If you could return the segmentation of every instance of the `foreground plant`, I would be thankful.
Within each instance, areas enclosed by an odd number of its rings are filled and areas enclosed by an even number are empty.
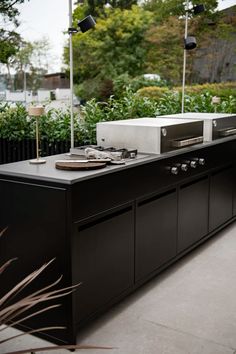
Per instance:
[[[54,289],[57,284],[62,280],[62,275],[54,282],[18,300],[14,299],[24,290],[56,259],[52,259],[30,274],[17,284],[0,299],[0,333],[2,333],[11,326],[16,326],[31,318],[60,306],[60,304],[49,305],[39,310],[34,311],[35,306],[42,303],[43,304],[56,299],[69,295],[78,288],[79,284],[59,289]],[[0,352],[3,354],[13,354],[36,353],[36,352],[60,349],[112,349],[107,347],[101,347],[85,345],[64,345],[62,346],[54,346],[38,348],[32,348],[16,351],[3,353],[0,347]],[[0,345],[22,336],[50,330],[66,329],[62,326],[50,326],[34,329],[26,332],[0,340]],[[0,275],[14,262],[17,258],[12,258],[0,266]],[[0,238],[6,230],[5,228],[4,230],[0,232]],[[29,311],[30,309],[30,314],[24,314]]]

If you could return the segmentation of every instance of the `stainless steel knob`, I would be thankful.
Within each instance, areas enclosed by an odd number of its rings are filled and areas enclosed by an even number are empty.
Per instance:
[[[178,167],[174,166],[170,168],[170,173],[174,175],[177,175],[179,171]]]
[[[190,167],[192,168],[196,168],[197,166],[197,161],[191,160],[190,163]]]
[[[201,166],[205,165],[205,159],[203,158],[199,158],[198,161],[199,165],[203,165]]]
[[[180,167],[182,171],[186,172],[188,169],[188,165],[186,163],[182,163]]]

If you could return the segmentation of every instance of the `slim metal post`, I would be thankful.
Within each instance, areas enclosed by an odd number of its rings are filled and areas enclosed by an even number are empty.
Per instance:
[[[69,36],[69,46],[70,66],[70,115],[71,135],[71,148],[74,148],[74,123],[73,104],[73,47],[72,38],[72,34],[70,31]],[[73,27],[72,26],[72,0],[69,0],[69,28]]]
[[[183,64],[183,71],[182,88],[182,98],[181,113],[184,113],[185,89],[185,85],[186,67],[186,61],[187,51],[184,47]],[[186,3],[185,21],[185,30],[184,39],[186,40],[188,33],[188,15],[189,5],[189,1],[187,0]]]
[[[38,116],[34,117],[36,118],[36,159],[39,160],[39,135],[38,120]]]
[[[27,96],[26,91],[27,87],[26,80],[26,68],[24,68],[24,93],[25,107],[27,104]]]

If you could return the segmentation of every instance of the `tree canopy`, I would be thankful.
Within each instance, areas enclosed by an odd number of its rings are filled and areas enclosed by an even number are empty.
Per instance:
[[[17,49],[19,48],[20,36],[16,31],[17,26],[19,25],[17,17],[19,15],[19,11],[16,6],[16,5],[24,2],[26,0],[1,0],[0,3],[0,62],[7,64],[9,58],[16,53]],[[9,30],[8,27],[12,27],[14,29]]]
[[[126,9],[130,9],[132,5],[136,5],[138,1],[139,0],[80,0],[76,3],[80,5],[80,9],[85,16],[89,15],[90,14],[94,16],[97,16],[103,12],[104,12],[104,9],[108,7]]]
[[[81,1],[75,10],[73,16],[75,22],[82,19],[89,7],[94,6],[97,24],[93,30],[83,34],[79,33],[73,36],[74,60],[74,77],[76,84],[86,81],[90,84],[92,80],[99,78],[103,80],[108,79],[113,79],[125,74],[131,77],[139,76],[145,73],[154,73],[159,75],[170,83],[180,85],[182,78],[183,54],[183,47],[185,16],[186,11],[185,4],[182,0],[155,0],[137,1],[138,5],[133,5],[128,1],[114,1],[113,7],[104,7],[104,2],[112,5],[112,1]],[[227,62],[222,57],[213,44],[225,39],[229,40],[234,30],[236,21],[235,17],[228,21],[225,14],[216,10],[217,0],[205,0],[204,3],[206,11],[200,15],[194,16],[192,7],[197,4],[199,0],[191,0],[189,7],[188,35],[196,36],[197,46],[195,50],[187,52],[187,82],[198,82],[199,78],[196,62],[204,59],[208,60],[209,71],[217,73],[224,68],[221,63]],[[64,52],[65,63],[69,64],[68,46]],[[209,80],[216,80],[215,73]],[[232,55],[233,49],[226,51]]]
[[[78,33],[73,37],[75,81],[80,82],[86,79],[102,75],[108,77],[113,77],[127,72],[132,76],[138,75],[144,66],[145,49],[144,42],[144,34],[146,30],[150,25],[151,21],[151,13],[138,6],[133,6],[132,9],[121,10],[120,8],[112,9],[106,9],[105,13],[99,18],[95,29],[84,34]],[[68,64],[68,47],[66,47],[64,57]],[[76,12],[74,17],[76,18]]]

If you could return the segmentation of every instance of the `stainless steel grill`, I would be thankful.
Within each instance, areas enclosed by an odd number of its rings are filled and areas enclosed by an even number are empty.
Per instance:
[[[139,152],[146,153],[154,153],[158,154],[178,149],[203,142],[203,121],[199,120],[174,119],[173,118],[143,118],[97,123],[97,144],[106,147],[113,146],[119,148],[125,148],[129,149],[135,147]]]
[[[193,120],[203,120],[204,124],[204,141],[210,141],[218,139],[236,134],[236,114],[211,113],[195,113],[188,112],[190,113],[184,113],[162,116],[160,117],[166,119],[170,118],[173,119],[177,119],[184,120],[182,119]]]

